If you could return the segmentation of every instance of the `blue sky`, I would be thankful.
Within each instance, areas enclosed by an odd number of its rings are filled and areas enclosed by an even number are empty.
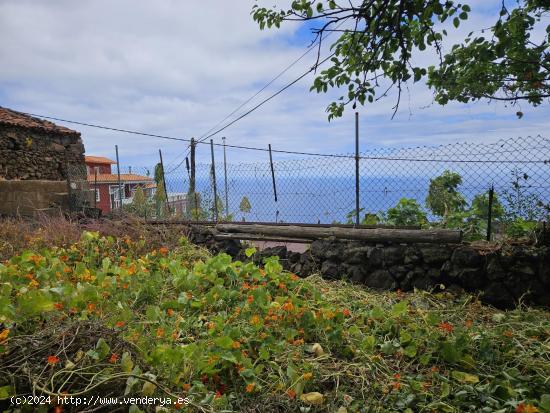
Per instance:
[[[277,30],[260,31],[249,14],[254,1],[229,2],[225,1],[125,0],[114,2],[106,0],[72,1],[0,0],[0,38],[11,40],[0,42],[0,105],[24,111],[158,134],[187,138],[200,136],[244,101],[301,54],[310,43],[311,36],[307,26],[292,23]],[[422,84],[409,85],[396,118],[391,120],[395,95],[360,110],[361,147],[436,145],[458,141],[489,142],[502,138],[544,134],[550,129],[549,106],[511,108],[501,103],[450,104],[442,108],[432,103],[432,93]],[[308,77],[214,139],[218,142],[226,135],[228,143],[266,147],[268,143],[280,149],[334,153],[351,153],[354,145],[353,110],[348,110],[343,118],[328,122],[324,108],[339,95],[337,90],[319,95],[308,91],[314,76]],[[87,154],[114,157],[114,144],[119,144],[121,160],[126,164],[147,166],[154,163],[160,147],[167,163],[177,163],[186,152],[186,144],[67,125],[82,132]],[[489,26],[500,7],[500,0],[476,0],[467,2],[472,8],[471,18],[457,31],[452,31],[446,44],[447,48],[467,32]],[[312,52],[242,110],[255,104],[309,68],[316,57]],[[231,150],[228,155],[231,162],[251,162],[261,160],[266,154]],[[417,58],[429,63],[435,56],[430,50]],[[200,160],[209,160],[208,148],[202,147],[198,153]],[[265,4],[285,6],[289,1],[272,1]],[[521,109],[525,115],[520,121],[514,113]]]

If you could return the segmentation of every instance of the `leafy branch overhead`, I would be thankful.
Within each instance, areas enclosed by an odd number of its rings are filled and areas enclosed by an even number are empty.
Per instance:
[[[329,88],[342,88],[348,91],[328,106],[329,120],[342,115],[346,105],[372,103],[386,96],[394,88],[397,92],[394,116],[398,109],[403,89],[408,81],[416,82],[424,80],[433,91],[435,101],[443,105],[451,101],[467,102],[479,100],[502,100],[514,104],[522,100],[536,107],[550,97],[550,25],[547,20],[550,7],[548,0],[518,0],[514,8],[507,8],[503,2],[500,12],[491,19],[492,26],[468,35],[460,44],[450,45],[443,43],[448,33],[446,29],[455,30],[470,16],[471,8],[466,4],[441,0],[381,0],[343,1],[294,0],[289,9],[266,8],[255,5],[252,10],[252,16],[262,29],[276,27],[287,21],[306,21],[318,23],[313,30],[318,47],[318,66],[323,42],[331,32],[339,35],[331,45],[330,65],[315,78],[311,90],[327,92]],[[438,64],[419,64],[416,56],[430,47],[436,52]],[[535,32],[542,32],[537,41]]]

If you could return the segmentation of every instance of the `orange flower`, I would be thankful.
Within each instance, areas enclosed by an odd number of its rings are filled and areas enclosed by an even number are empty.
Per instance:
[[[473,325],[473,321],[471,319],[467,319],[465,323],[465,327],[468,328],[469,328]]]
[[[110,356],[109,362],[114,364],[115,363],[118,361],[119,357],[117,354],[113,353],[112,352],[111,358]]]
[[[260,317],[257,315],[253,315],[250,319],[250,323],[254,325],[257,325],[261,323]]]
[[[88,311],[91,312],[95,311],[96,307],[96,304],[94,303],[88,303],[87,306]]]
[[[165,330],[164,329],[159,327],[156,331],[156,337],[158,338],[162,338],[164,336],[165,332]]]
[[[350,310],[348,309],[344,309],[342,312],[345,317],[349,317],[351,314]]]
[[[313,375],[311,374],[313,373],[307,372],[309,373],[305,373],[303,376],[303,379],[306,380],[306,381],[311,379]]]
[[[4,343],[2,342],[6,341],[10,331],[9,329],[5,329],[0,332],[0,343]]]
[[[168,309],[167,310],[167,315],[171,317],[172,316],[174,315],[174,310],[170,308]]]
[[[289,312],[293,310],[294,308],[293,303],[289,301],[284,303],[282,307],[285,311],[289,311]]]
[[[32,279],[29,284],[30,287],[39,287],[39,282],[34,279]]]
[[[249,284],[246,282],[244,282],[242,286],[242,290],[249,290],[251,288]]]
[[[255,298],[251,295],[250,294],[247,298],[247,302],[250,304],[253,303],[254,299]]]
[[[439,329],[448,333],[452,333],[454,329],[453,325],[447,322],[443,322],[438,325],[438,327]]]
[[[62,310],[64,307],[63,303],[54,303],[54,305],[53,305],[55,309],[60,310]]]
[[[188,383],[186,383],[182,385],[183,390],[185,391],[189,391],[189,390],[191,387],[192,386]]]
[[[300,278],[295,274],[290,274],[290,276],[291,280],[296,281]]]
[[[61,257],[60,255],[60,260],[64,262],[68,261],[68,256],[66,255],[62,255]]]
[[[302,339],[296,339],[298,340],[294,340],[292,344],[296,346],[298,346],[304,344],[304,340]]]
[[[119,321],[115,323],[115,326],[119,328],[123,327],[125,324],[125,322],[123,321]]]
[[[534,406],[530,404],[527,404],[521,403],[516,407],[515,412],[518,413],[535,413],[539,412],[539,409]]]
[[[240,342],[236,341],[233,341],[232,346],[233,349],[237,349],[240,348]]]
[[[292,389],[290,389],[286,391],[287,396],[292,399],[294,399],[296,396],[296,392]]]
[[[279,283],[278,288],[284,290],[286,290],[286,285],[283,283]]]
[[[217,398],[221,398],[222,396],[222,395],[221,391],[217,390],[214,397]]]
[[[504,332],[503,331],[503,336],[510,338],[513,337],[513,332],[509,330],[508,330]]]
[[[47,357],[47,360],[48,364],[53,366],[53,365],[57,364],[60,360],[57,356],[51,355]]]
[[[71,272],[71,268],[67,267],[66,266],[63,270],[64,273],[69,273]]]
[[[159,248],[159,253],[162,255],[167,255],[168,251],[169,251],[168,248],[164,247],[160,247],[162,248]]]
[[[400,389],[401,387],[401,383],[399,382],[393,382],[392,385],[393,390],[397,390],[396,391]]]
[[[193,297],[193,296],[192,292],[188,291],[187,293],[186,291],[186,295],[188,299],[194,298]]]
[[[249,393],[250,393],[254,391],[255,385],[254,383],[251,383],[246,386],[246,392]]]

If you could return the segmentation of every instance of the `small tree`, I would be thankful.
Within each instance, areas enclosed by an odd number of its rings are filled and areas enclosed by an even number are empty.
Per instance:
[[[239,210],[244,214],[249,214],[252,208],[251,204],[249,200],[246,196],[243,196],[239,206]],[[244,217],[243,215],[243,219],[244,221]]]
[[[426,204],[433,214],[442,217],[445,221],[449,214],[463,211],[466,205],[466,202],[463,196],[457,190],[458,186],[462,184],[462,177],[457,173],[446,170],[442,175],[430,180],[428,195],[426,199]]]
[[[387,211],[387,215],[388,223],[395,225],[423,225],[427,224],[427,219],[426,215],[422,210],[420,206],[415,199],[401,198],[395,207],[391,208]]]
[[[140,217],[146,218],[152,214],[152,206],[149,200],[145,196],[143,189],[139,186],[135,191],[132,202],[129,207],[130,211]]]
[[[481,219],[486,220],[488,219],[489,203],[489,191],[485,192],[485,193],[476,195],[473,199],[471,205],[471,210],[472,214]],[[503,217],[505,212],[503,207],[498,198],[497,194],[495,192],[493,196],[493,201],[491,211],[491,215],[493,219],[499,219]]]

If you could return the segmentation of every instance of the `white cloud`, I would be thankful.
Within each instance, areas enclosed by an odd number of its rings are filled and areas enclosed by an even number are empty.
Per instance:
[[[298,25],[286,25],[280,30],[259,30],[249,14],[254,1],[194,0],[183,1],[167,0],[72,1],[0,0],[0,38],[9,40],[0,42],[0,105],[31,112],[165,135],[187,138],[200,135],[231,111],[303,52],[304,47],[290,41]],[[444,108],[435,105],[422,109],[431,103],[431,93],[424,85],[411,85],[396,119],[390,121],[395,95],[361,110],[362,146],[448,143],[457,140],[492,140],[502,137],[544,133],[550,125],[548,108],[523,107],[524,119],[515,118],[515,110],[500,104],[449,105]],[[350,152],[353,147],[353,114],[350,108],[343,117],[328,124],[324,110],[330,99],[339,96],[337,91],[319,95],[307,92],[312,79],[311,75],[223,133],[230,143],[265,147],[269,142],[275,148],[322,152]],[[88,153],[113,157],[114,143],[119,145],[122,159],[133,164],[150,164],[155,161],[160,146],[165,152],[168,163],[187,148],[183,142],[174,142],[68,125],[82,132]],[[315,58],[313,53],[289,71],[260,96],[265,97],[306,70]],[[473,15],[460,31],[449,36],[451,43],[459,38],[460,33],[488,26],[491,21],[484,12]],[[265,157],[263,153],[229,151],[232,160],[257,160]],[[198,154],[208,160],[207,147],[202,147]],[[477,0],[472,6],[483,3],[485,9],[488,2]],[[501,1],[490,0],[495,8]],[[419,59],[434,59],[427,54]]]

